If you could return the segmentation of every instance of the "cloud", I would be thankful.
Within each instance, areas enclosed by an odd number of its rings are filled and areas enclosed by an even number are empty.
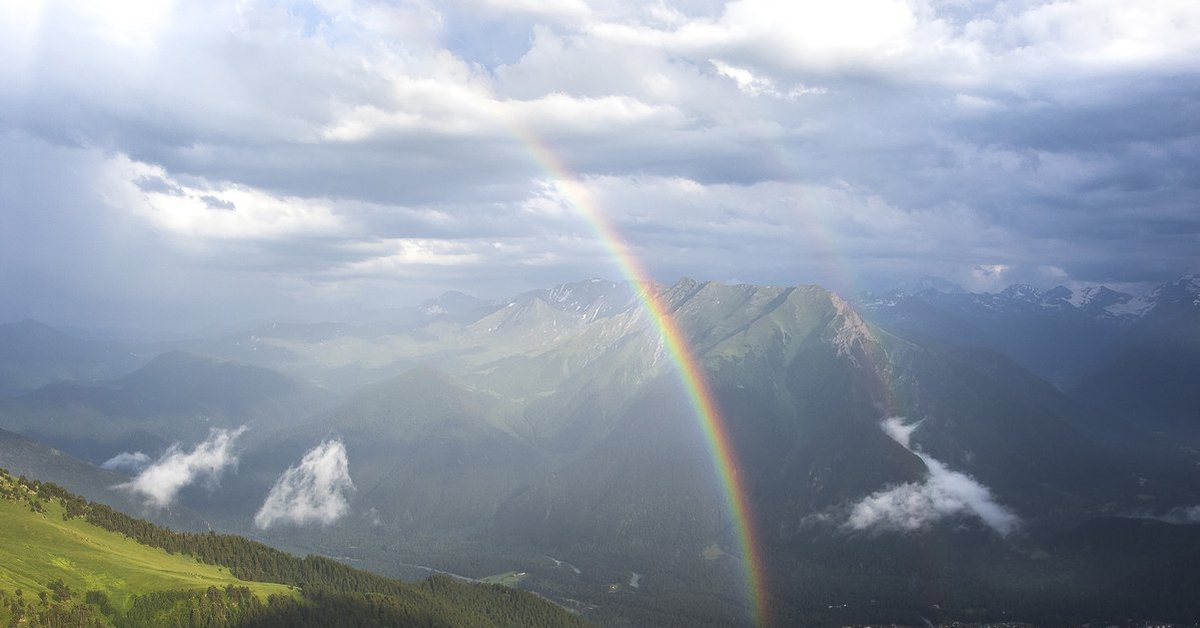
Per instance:
[[[1200,524],[1200,505],[1192,506],[1181,506],[1173,508],[1163,513],[1159,514],[1149,511],[1137,511],[1128,513],[1121,515],[1124,517],[1138,519],[1149,519],[1179,525],[1187,525]]]
[[[891,438],[899,444],[912,452],[911,441],[911,434],[921,425],[922,421],[918,421],[910,424],[906,424],[900,419],[896,417],[892,417],[884,420],[881,424],[881,429]]]
[[[111,175],[106,193],[109,203],[139,215],[157,228],[190,240],[215,239],[280,239],[299,234],[336,234],[342,227],[340,219],[333,214],[327,202],[293,197],[277,197],[245,186],[212,184],[198,181],[193,184],[177,181],[161,168],[118,156],[110,160]]]
[[[83,317],[64,324],[131,324],[193,318],[200,327],[234,310],[253,318],[328,308],[390,307],[403,295],[415,302],[450,288],[492,296],[615,271],[569,201],[564,215],[530,212],[564,171],[587,186],[617,191],[595,202],[656,278],[669,282],[681,275],[765,283],[843,282],[878,288],[929,274],[969,281],[975,267],[1009,270],[976,279],[981,288],[989,281],[1140,282],[1167,279],[1195,263],[1200,227],[1193,203],[1200,157],[1194,104],[1200,99],[1200,4],[1174,1],[1065,0],[1051,3],[943,2],[892,0],[787,4],[762,0],[690,3],[464,0],[446,3],[285,3],[251,0],[159,4],[152,10],[126,3],[83,4],[48,0],[0,5],[0,100],[0,207],[0,269],[0,318]],[[682,182],[703,205],[689,206],[666,182]],[[1046,265],[1064,270],[1061,278],[1039,278]],[[530,250],[532,266],[510,251]]]
[[[298,465],[288,468],[276,481],[254,519],[255,527],[266,529],[278,524],[305,525],[315,523],[326,525],[336,522],[348,511],[348,495],[355,490],[349,474],[346,450],[341,440],[327,440],[305,453]]]
[[[806,95],[816,95],[828,93],[828,89],[821,87],[810,87],[800,84],[781,92],[774,80],[755,75],[748,69],[735,66],[716,60],[709,60],[720,75],[731,79],[736,83],[739,90],[752,96],[758,96],[765,95],[793,100]]]
[[[148,455],[139,451],[137,452],[123,452],[111,458],[102,464],[101,468],[110,470],[119,469],[124,469],[133,472],[138,472],[150,464],[150,459]]]
[[[1189,507],[1183,507],[1175,508],[1163,515],[1162,520],[1172,523],[1181,524],[1200,524],[1200,505],[1196,505]]]
[[[187,453],[177,444],[173,445],[153,463],[143,469],[127,483],[119,484],[118,488],[143,496],[149,504],[157,508],[163,508],[170,505],[182,489],[199,481],[203,481],[211,488],[216,486],[222,473],[237,462],[234,446],[236,440],[248,427],[243,426],[234,430],[212,429],[208,438]]]
[[[901,418],[891,417],[882,422],[881,427],[891,438],[921,458],[928,470],[928,475],[921,483],[906,483],[873,493],[854,505],[843,527],[856,530],[891,530],[908,532],[925,529],[944,519],[965,516],[974,517],[1002,536],[1007,536],[1020,528],[1022,522],[1012,511],[997,503],[989,489],[969,476],[952,470],[940,462],[910,446],[911,435],[920,423],[906,425]]]

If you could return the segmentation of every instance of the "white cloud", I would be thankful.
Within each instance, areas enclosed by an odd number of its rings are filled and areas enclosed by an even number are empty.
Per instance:
[[[101,468],[110,470],[121,469],[127,470],[133,472],[139,472],[145,467],[150,464],[150,457],[139,450],[138,452],[123,452],[111,458],[102,464]]]
[[[542,0],[457,0],[476,11],[480,10],[498,13],[508,13],[527,14],[542,18],[547,18],[579,23],[587,21],[592,16],[592,12],[586,3],[581,0],[556,0],[548,3]]]
[[[760,96],[764,95],[791,100],[807,95],[815,95],[828,93],[828,89],[821,87],[809,87],[802,84],[795,85],[785,91],[781,91],[774,80],[761,76],[756,75],[749,69],[736,66],[716,60],[709,60],[720,75],[731,79],[736,83],[739,90],[751,96]]]
[[[944,519],[963,516],[975,517],[1002,536],[1007,536],[1020,528],[1021,521],[1012,511],[997,503],[988,488],[967,475],[950,469],[940,462],[910,446],[911,435],[920,423],[906,425],[899,417],[891,417],[882,422],[881,429],[897,442],[921,458],[928,470],[928,475],[921,483],[906,483],[876,492],[854,505],[844,526],[856,530],[894,530],[906,532],[924,529]]]
[[[244,425],[234,430],[212,429],[208,438],[189,452],[182,450],[178,444],[173,445],[153,463],[146,467],[128,482],[116,487],[144,496],[149,504],[157,508],[162,508],[171,504],[183,488],[199,481],[204,481],[211,487],[215,487],[226,468],[236,465],[237,457],[233,450],[236,439],[248,428]]]
[[[923,421],[918,421],[910,424],[906,424],[898,418],[894,417],[884,420],[881,424],[881,428],[888,436],[907,449],[912,450],[910,443],[912,434],[920,425]]]
[[[187,182],[174,178],[162,168],[135,161],[123,155],[110,158],[103,188],[110,205],[133,213],[161,230],[190,239],[280,239],[298,235],[318,233],[332,236],[343,229],[342,219],[334,213],[330,202],[319,199],[277,196],[243,185],[226,183],[216,184],[193,179]]]
[[[327,440],[307,452],[297,466],[289,467],[276,481],[254,519],[255,526],[263,530],[277,524],[304,525],[314,523],[326,525],[336,522],[348,512],[348,495],[355,490],[349,474],[347,453],[341,440]]]
[[[1200,524],[1200,505],[1188,507],[1177,507],[1158,517],[1152,517],[1166,522],[1183,525]]]

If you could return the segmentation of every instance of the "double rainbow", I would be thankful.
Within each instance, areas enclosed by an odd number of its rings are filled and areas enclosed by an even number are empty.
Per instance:
[[[766,626],[766,596],[764,570],[745,488],[739,475],[735,453],[711,391],[703,375],[701,366],[644,267],[610,221],[559,157],[541,138],[519,128],[517,133],[529,148],[538,163],[557,179],[567,199],[582,215],[595,231],[622,274],[634,288],[642,309],[656,329],[686,392],[687,397],[701,425],[734,528],[753,625]]]

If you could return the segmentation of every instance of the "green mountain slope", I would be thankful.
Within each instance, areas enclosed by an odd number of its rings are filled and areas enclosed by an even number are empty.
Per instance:
[[[155,523],[168,526],[173,529],[194,531],[207,529],[206,523],[195,512],[178,505],[160,509],[148,509],[144,503],[128,492],[115,487],[129,481],[129,477],[119,472],[103,469],[86,463],[68,454],[0,428],[0,468],[4,468],[14,475],[22,475],[57,484],[86,499],[104,503],[130,515],[144,517]]]
[[[174,533],[77,497],[56,486],[0,474],[0,620],[28,626],[266,626],[438,626],[462,628],[586,627],[584,620],[531,595],[496,585],[465,584],[440,576],[412,585],[362,572],[325,558],[297,558],[239,537]]]
[[[5,474],[0,475],[0,552],[0,588],[13,594],[20,589],[28,599],[38,600],[38,593],[55,593],[49,583],[61,583],[57,597],[62,598],[66,589],[75,592],[75,596],[106,600],[115,611],[126,612],[132,607],[137,596],[167,591],[203,591],[210,587],[244,587],[261,600],[272,594],[297,595],[293,587],[276,583],[251,582],[234,577],[226,567],[202,563],[192,557],[141,544],[122,534],[106,530],[80,519],[67,517],[64,502],[49,496],[52,491],[40,491]],[[0,622],[12,618],[11,609],[0,609]]]

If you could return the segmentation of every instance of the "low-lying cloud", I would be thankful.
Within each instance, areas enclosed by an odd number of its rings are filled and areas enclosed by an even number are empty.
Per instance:
[[[950,517],[973,516],[1004,537],[1019,529],[1021,522],[1015,513],[995,501],[990,489],[965,474],[950,469],[944,464],[910,445],[910,436],[920,423],[906,425],[902,418],[892,417],[883,421],[880,428],[897,442],[922,459],[928,468],[928,476],[920,483],[907,483],[876,492],[854,505],[845,526],[855,530],[883,530],[914,531],[927,528],[937,522]]]
[[[102,464],[101,468],[109,470],[124,470],[136,473],[145,468],[151,461],[149,456],[141,451],[135,452],[123,452],[114,456]]]
[[[1191,525],[1200,524],[1200,505],[1192,506],[1181,506],[1173,508],[1161,514],[1157,514],[1150,512],[1138,512],[1122,515],[1129,518],[1146,519],[1150,519],[1178,525]]]
[[[304,454],[298,466],[289,467],[277,480],[254,519],[255,526],[263,530],[280,523],[300,526],[313,523],[327,525],[335,522],[348,512],[348,495],[355,490],[348,469],[348,460],[344,444],[337,439],[325,441]]]
[[[246,425],[233,430],[212,429],[208,438],[189,452],[185,452],[178,443],[174,444],[153,463],[146,466],[128,482],[116,487],[143,496],[150,505],[159,508],[170,506],[183,488],[202,480],[212,489],[218,485],[220,476],[226,468],[237,465],[237,458],[234,448],[235,441],[247,430]],[[121,454],[105,463],[123,464],[139,461],[139,453]]]

